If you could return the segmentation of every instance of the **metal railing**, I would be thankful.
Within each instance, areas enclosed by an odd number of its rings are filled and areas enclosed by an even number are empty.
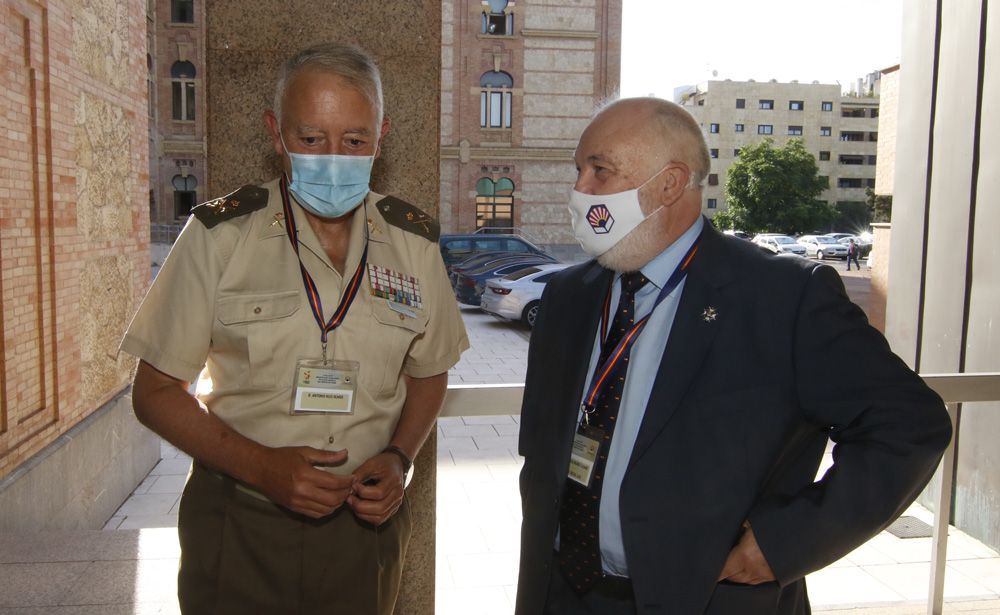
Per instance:
[[[941,615],[943,611],[944,580],[947,560],[947,546],[957,449],[960,438],[959,430],[955,429],[953,437],[936,471],[940,490],[935,504],[928,609],[929,615]],[[523,391],[523,384],[451,385],[441,416],[519,415]],[[976,373],[972,374],[922,374],[924,381],[943,398],[953,426],[957,423],[959,405],[963,403],[1000,401],[1000,373]]]
[[[943,611],[944,579],[947,560],[947,546],[956,458],[960,434],[957,428],[935,474],[939,479],[939,492],[935,507],[928,611],[929,615],[941,615]],[[957,424],[958,408],[961,403],[1000,401],[1000,373],[976,373],[972,374],[922,374],[924,381],[940,395],[945,402],[953,427]]]

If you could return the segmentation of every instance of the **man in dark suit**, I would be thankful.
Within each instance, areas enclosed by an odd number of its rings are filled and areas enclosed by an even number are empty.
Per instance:
[[[523,522],[516,614],[809,614],[804,576],[837,560],[883,529],[907,507],[929,479],[950,437],[951,426],[942,402],[897,356],[847,296],[836,271],[800,258],[767,255],[751,243],[721,235],[701,215],[701,186],[711,163],[697,123],[679,106],[658,99],[626,99],[605,107],[585,130],[575,154],[578,176],[570,202],[575,235],[594,260],[567,269],[547,284],[531,342],[520,432]],[[835,443],[833,466],[817,481],[816,474],[829,439]],[[836,378],[837,367],[848,362],[855,366],[849,379]]]

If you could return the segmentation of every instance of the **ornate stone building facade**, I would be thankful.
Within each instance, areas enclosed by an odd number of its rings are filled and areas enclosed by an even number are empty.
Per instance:
[[[204,83],[205,68],[205,2],[193,0],[147,0],[148,51],[147,56],[149,105],[148,110],[150,149],[150,183],[149,198],[152,242],[157,243],[172,243],[194,205],[212,197],[207,189],[206,140],[207,113]]]
[[[5,129],[0,135],[0,531],[23,528],[100,526],[155,462],[156,442],[145,437],[131,415],[130,401],[124,396],[133,362],[117,355],[117,343],[149,279],[147,208],[135,206],[146,202],[148,169],[145,40],[146,6],[142,0],[4,0],[0,6],[0,35],[4,86],[0,94],[0,113],[5,119]],[[101,424],[96,432],[83,426]]]
[[[566,206],[569,189],[575,178],[573,155],[577,140],[597,105],[614,96],[619,88],[622,0],[593,0],[568,3],[555,0],[442,0],[441,187],[440,218],[443,232],[473,232],[485,228],[518,229],[536,242],[548,246],[574,244]]]

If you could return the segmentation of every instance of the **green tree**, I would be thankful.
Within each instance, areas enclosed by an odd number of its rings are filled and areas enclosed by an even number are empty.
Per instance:
[[[866,202],[869,209],[871,222],[880,223],[888,223],[891,219],[892,195],[878,195],[870,188],[866,188]]]
[[[860,233],[866,231],[871,221],[871,214],[869,204],[863,201],[838,201],[835,206],[837,213],[837,217],[833,225],[834,229],[838,231],[846,231]]]
[[[815,158],[798,139],[792,140],[782,147],[776,147],[770,138],[758,144],[742,148],[738,159],[729,169],[725,187],[728,215],[720,221],[750,233],[769,231],[796,233],[828,228],[838,214],[833,207],[817,198],[828,186],[828,179],[819,176]]]

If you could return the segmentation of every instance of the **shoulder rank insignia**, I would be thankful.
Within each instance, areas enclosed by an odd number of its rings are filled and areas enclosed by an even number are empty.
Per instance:
[[[388,224],[418,235],[432,242],[437,242],[440,234],[440,227],[436,220],[415,206],[392,196],[387,196],[377,202],[376,206]]]
[[[223,197],[211,200],[192,208],[192,214],[208,228],[211,228],[223,221],[244,215],[267,206],[269,193],[267,189],[251,185],[246,185]]]

